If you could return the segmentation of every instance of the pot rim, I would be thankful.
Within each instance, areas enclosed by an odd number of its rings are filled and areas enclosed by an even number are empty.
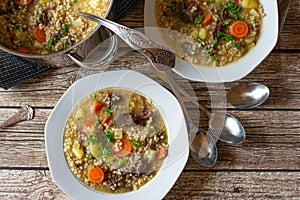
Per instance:
[[[7,52],[17,56],[19,56],[27,58],[40,58],[51,57],[55,57],[63,54],[68,52],[72,50],[83,43],[87,40],[98,31],[101,26],[101,24],[98,24],[95,28],[89,35],[79,42],[69,48],[54,52],[45,54],[40,54],[22,53],[17,51],[9,48],[5,46],[0,43],[0,49]],[[110,0],[110,1],[109,5],[104,16],[104,18],[107,18],[111,10],[114,0]]]

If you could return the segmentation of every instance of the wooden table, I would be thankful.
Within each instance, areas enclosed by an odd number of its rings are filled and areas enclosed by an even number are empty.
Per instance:
[[[272,52],[251,74],[239,81],[225,84],[225,90],[239,82],[255,81],[266,84],[270,89],[271,93],[269,99],[262,105],[252,110],[238,110],[228,106],[227,111],[237,117],[245,128],[247,135],[246,141],[240,145],[231,145],[218,142],[219,155],[217,164],[211,168],[206,168],[199,165],[190,157],[181,175],[164,199],[269,199],[273,198],[280,199],[300,199],[300,112],[299,108],[300,98],[300,1],[292,0],[288,14],[276,47]],[[35,108],[35,116],[33,120],[19,123],[0,131],[0,199],[69,199],[55,184],[51,178],[45,151],[44,134],[45,123],[57,101],[70,85],[69,81],[72,76],[76,75],[79,67],[71,66],[63,68],[54,69],[36,78],[29,80],[25,83],[7,90],[0,89],[0,122],[12,115],[21,105],[28,104]],[[143,27],[143,1],[134,10],[126,15],[121,21],[124,25],[134,27]],[[201,83],[191,82],[201,104],[210,108],[210,98],[205,84]],[[200,116],[202,120],[200,126],[206,127],[207,123],[204,116]],[[128,59],[137,58],[137,53],[132,51]],[[125,59],[121,65],[126,66],[127,62]]]

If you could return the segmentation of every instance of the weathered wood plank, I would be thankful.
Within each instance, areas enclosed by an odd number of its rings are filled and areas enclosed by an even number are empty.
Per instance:
[[[195,172],[183,171],[183,172],[173,187],[165,197],[164,199],[234,199],[286,199],[299,198],[300,190],[300,173],[298,172]],[[0,177],[1,186],[0,191],[0,198],[3,199],[27,200],[32,199],[51,199],[60,200],[71,199],[65,194],[52,182],[49,171],[33,171],[29,170],[24,171],[20,170],[0,170]]]
[[[300,193],[299,184],[300,172],[211,172],[183,172],[181,176],[165,198],[166,199],[269,199],[278,198],[276,199],[299,198]]]
[[[300,54],[276,53],[271,53],[255,70],[239,82],[257,81],[266,84],[270,89],[271,93],[269,98],[264,104],[259,107],[261,109],[298,109],[300,102],[300,84],[299,80],[300,70]],[[9,90],[0,89],[1,98],[0,99],[0,107],[7,106],[20,106],[24,104],[29,104],[36,107],[54,107],[56,103],[70,85],[69,80],[72,77],[80,77],[80,72],[79,67],[73,67],[57,68],[41,75],[40,77],[31,79],[25,83],[14,87]],[[147,62],[141,55],[136,52],[130,52],[111,64],[108,70],[117,69],[134,69],[139,70],[139,65]],[[213,92],[214,90],[219,91],[219,85],[209,87],[212,93],[210,95],[207,89],[207,85],[204,83],[190,82],[195,91],[199,101],[206,106],[210,106],[210,96],[211,95],[220,95],[219,92]],[[225,83],[225,90],[227,90],[238,82],[233,83]],[[183,87],[187,88],[186,80],[177,78],[178,82],[180,83],[184,82]],[[132,60],[136,60],[137,55],[139,58],[137,62],[133,63]]]
[[[1,184],[0,193],[0,199],[16,199],[14,200],[20,199],[24,200],[43,199],[63,200],[71,199],[67,195],[62,192],[52,180],[49,171],[39,171],[31,170],[27,171],[11,170],[0,170],[0,180]]]
[[[300,111],[287,111],[283,112],[279,111],[238,111],[234,110],[229,112],[236,116],[241,122],[245,128],[247,135],[246,141],[240,145],[233,145],[225,144],[220,142],[217,144],[219,152],[218,162],[213,169],[288,169],[295,170],[300,168],[300,159],[296,156],[300,154]],[[36,117],[31,121],[22,122],[0,131],[0,148],[1,160],[0,167],[47,167],[44,139],[44,134],[43,132],[45,123],[52,109],[36,109]],[[16,111],[15,109],[0,109],[1,120],[5,119]],[[199,169],[203,170],[207,169],[198,165],[190,158],[187,169]],[[200,119],[201,119],[200,128],[207,128],[207,119],[201,114]],[[30,160],[26,159],[30,156]]]

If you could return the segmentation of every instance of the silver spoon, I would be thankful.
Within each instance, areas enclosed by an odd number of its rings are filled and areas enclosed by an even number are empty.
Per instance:
[[[178,90],[178,85],[175,81],[172,75],[171,70],[175,65],[175,59],[176,57],[174,53],[163,49],[151,41],[145,35],[138,31],[126,27],[118,24],[109,20],[100,18],[86,13],[79,12],[78,16],[86,18],[97,22],[114,32],[122,39],[131,47],[136,50],[140,52],[147,57],[153,66],[153,70],[162,75],[164,75],[164,80],[168,82],[168,83],[178,100],[182,108],[186,121],[189,134],[189,144],[192,155],[196,162],[204,166],[210,166],[214,165],[217,159],[217,149],[214,140],[210,134],[205,134],[199,131],[198,127],[195,126],[188,112],[187,111],[181,96]]]
[[[228,102],[235,107],[241,109],[246,109],[255,107],[263,103],[268,97],[270,92],[267,86],[264,85],[259,83],[254,82],[251,82],[247,83],[242,83],[238,85],[233,87],[228,91],[227,98]]]
[[[242,143],[245,139],[246,138],[246,134],[244,129],[241,123],[233,116],[228,113],[224,114],[223,112],[216,112],[212,113],[207,110],[204,106],[200,104],[196,101],[192,99],[189,100],[191,101],[195,104],[205,113],[209,120],[209,126],[211,130],[211,133],[218,139],[224,142],[232,144],[238,144]],[[184,90],[180,88],[179,87],[180,92],[186,97],[188,98],[189,94]]]

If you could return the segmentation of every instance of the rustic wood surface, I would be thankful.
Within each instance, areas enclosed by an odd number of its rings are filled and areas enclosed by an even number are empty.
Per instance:
[[[225,91],[239,82],[257,81],[266,84],[270,89],[271,93],[269,99],[259,107],[249,110],[236,110],[226,103],[227,111],[237,117],[245,128],[247,135],[246,141],[240,145],[231,145],[218,142],[219,157],[216,165],[211,168],[206,168],[199,165],[190,157],[181,175],[164,199],[300,199],[300,99],[300,9],[300,2],[296,0],[278,0],[281,21],[285,20],[276,47],[268,57],[251,73],[240,81],[225,84]],[[52,181],[46,158],[44,138],[44,127],[47,119],[56,103],[72,82],[72,78],[79,78],[80,69],[75,66],[57,68],[30,80],[25,83],[7,90],[0,89],[0,122],[12,115],[24,104],[28,104],[35,108],[35,116],[33,120],[21,122],[0,131],[0,199],[70,199]],[[133,27],[143,27],[143,0],[132,11],[122,18],[121,23]],[[202,83],[190,82],[197,96],[198,102],[210,108],[212,107],[211,100],[206,84]],[[112,64],[113,68],[126,68],[132,59],[137,60],[137,68],[146,62],[144,58],[135,52],[131,52]],[[207,128],[207,119],[201,112],[200,119],[200,127]],[[219,84],[209,86],[213,96],[218,94]],[[198,111],[192,108],[191,113],[196,116]],[[184,86],[184,81],[178,79],[179,83]],[[221,105],[215,105],[220,108],[225,105]],[[286,9],[289,4],[289,10]]]

